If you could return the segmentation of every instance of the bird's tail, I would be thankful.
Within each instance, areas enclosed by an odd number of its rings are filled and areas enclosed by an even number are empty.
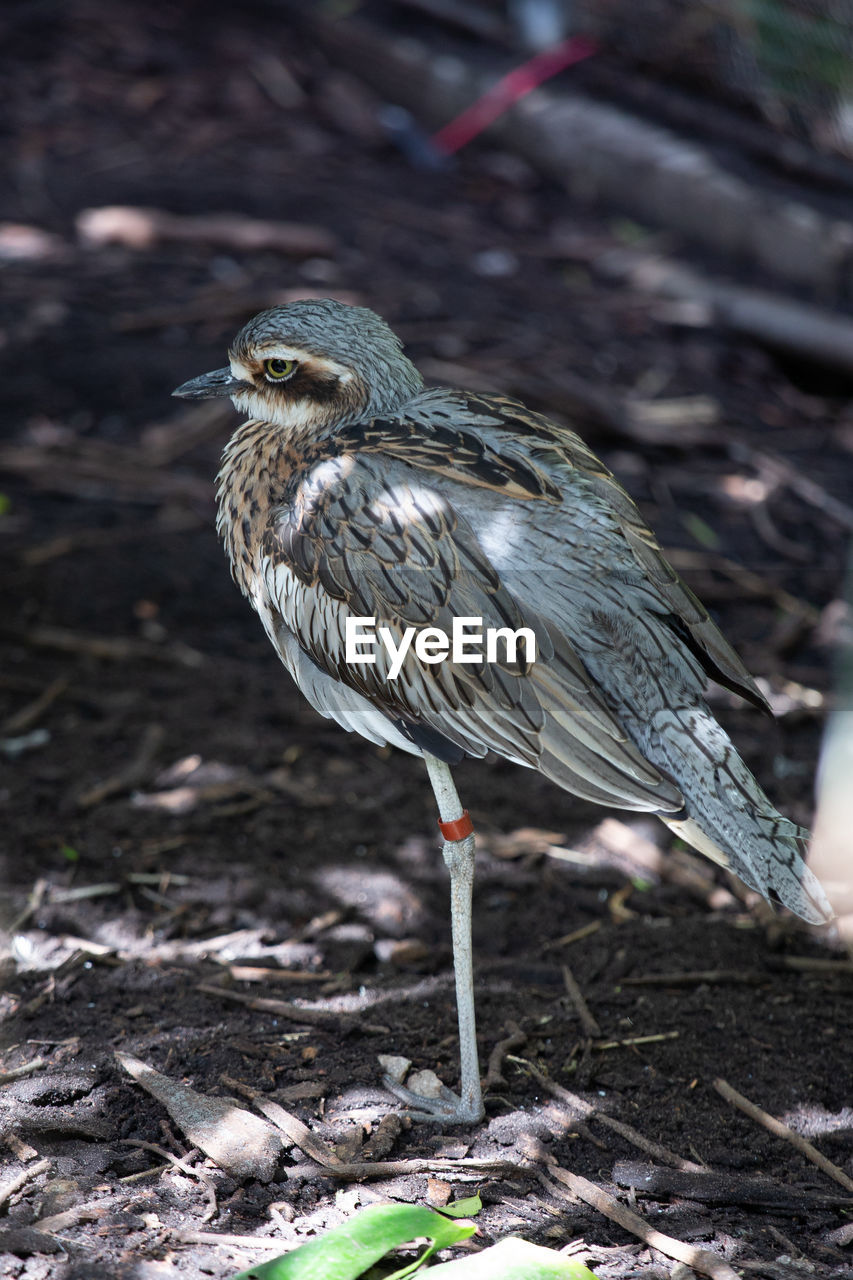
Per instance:
[[[662,820],[682,839],[719,864],[726,867],[769,900],[776,899],[810,923],[824,923],[834,915],[820,883],[803,861],[808,833],[777,812],[723,730],[705,707],[696,706],[661,710],[652,719],[649,743],[653,760],[674,776],[685,798],[685,814],[673,817],[661,813]]]

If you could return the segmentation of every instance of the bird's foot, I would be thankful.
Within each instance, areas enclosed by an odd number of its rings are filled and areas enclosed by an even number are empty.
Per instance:
[[[427,1096],[406,1087],[389,1074],[384,1074],[383,1086],[407,1107],[407,1114],[412,1120],[442,1124],[463,1124],[476,1123],[484,1117],[484,1106],[478,1089],[477,1096],[470,1098],[461,1097],[440,1082],[435,1096]]]

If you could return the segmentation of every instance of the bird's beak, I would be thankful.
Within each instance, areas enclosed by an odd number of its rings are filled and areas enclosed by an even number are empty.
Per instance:
[[[250,384],[235,378],[229,368],[223,368],[202,375],[183,384],[171,393],[175,397],[189,399],[200,399],[232,396],[250,388]]]

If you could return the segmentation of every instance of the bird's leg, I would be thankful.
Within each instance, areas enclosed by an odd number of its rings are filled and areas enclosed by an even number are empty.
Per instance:
[[[413,1118],[448,1123],[464,1123],[478,1121],[484,1115],[476,1038],[472,953],[472,897],[474,873],[475,841],[467,811],[463,811],[448,764],[425,752],[424,757],[440,815],[439,825],[445,838],[443,855],[450,873],[452,937],[460,1047],[460,1092],[458,1096],[446,1087],[438,1098],[426,1098],[385,1078],[386,1087],[413,1109],[410,1114]]]

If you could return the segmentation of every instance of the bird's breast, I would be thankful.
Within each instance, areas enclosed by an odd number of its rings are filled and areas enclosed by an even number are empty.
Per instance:
[[[260,549],[273,510],[281,501],[296,460],[291,458],[274,428],[260,420],[249,420],[238,429],[225,449],[217,482],[217,530],[223,542],[235,582],[254,604],[256,597],[256,583]]]

